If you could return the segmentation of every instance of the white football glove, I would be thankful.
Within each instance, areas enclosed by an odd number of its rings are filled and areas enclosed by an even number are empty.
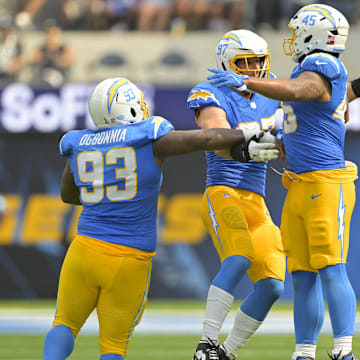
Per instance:
[[[251,140],[259,141],[261,137],[265,136],[264,135],[264,131],[258,130],[241,129],[242,132],[245,138],[245,141],[248,142]]]
[[[275,147],[275,141],[274,139],[274,143],[270,142],[261,142],[262,138],[261,137],[260,142],[257,142],[253,140],[250,141],[248,145],[248,150],[249,158],[254,161],[259,162],[263,162],[277,159],[279,155],[279,151]]]
[[[243,134],[245,138],[245,143],[239,143],[231,147],[230,152],[233,159],[242,162],[247,162],[251,160],[258,162],[263,162],[265,161],[277,159],[279,155],[279,150],[277,150],[275,144],[276,138],[272,134],[258,130],[242,130]]]
[[[263,136],[260,137],[259,142],[262,143],[270,143],[275,144],[276,142],[276,136],[273,135],[269,132],[265,131],[264,133],[263,131]]]

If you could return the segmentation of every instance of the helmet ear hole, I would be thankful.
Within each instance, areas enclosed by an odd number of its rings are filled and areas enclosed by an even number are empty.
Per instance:
[[[136,116],[136,110],[132,107],[130,110],[131,114],[135,119]]]
[[[312,40],[312,35],[310,35],[304,39],[304,43],[306,43],[310,42],[311,38]]]

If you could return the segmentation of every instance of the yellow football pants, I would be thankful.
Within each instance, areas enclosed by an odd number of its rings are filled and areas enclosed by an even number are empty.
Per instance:
[[[299,180],[291,182],[283,209],[281,227],[283,243],[288,256],[288,268],[289,272],[301,270],[314,272],[327,266],[346,262],[349,244],[349,237],[350,223],[355,201],[355,187],[353,182],[337,183],[312,183]]]
[[[265,203],[264,198],[260,195],[246,190],[236,189],[227,186],[220,185],[208,187],[203,196],[202,201],[202,217],[206,228],[212,238],[214,246],[219,255],[221,262],[226,258],[233,255],[241,255],[253,262],[248,270],[248,275],[253,283],[268,277],[284,280],[285,276],[285,255],[283,250],[279,228],[273,222]]]
[[[92,245],[100,241],[82,236],[77,236],[70,246],[65,258],[60,275],[57,303],[57,308],[55,320],[53,326],[61,324],[68,326],[76,336],[91,312],[96,308],[99,324],[99,341],[101,354],[112,353],[120,354],[125,357],[134,328],[139,322],[146,304],[151,272],[151,257],[132,255],[117,256],[109,251],[114,245],[100,242],[105,251],[101,251]]]

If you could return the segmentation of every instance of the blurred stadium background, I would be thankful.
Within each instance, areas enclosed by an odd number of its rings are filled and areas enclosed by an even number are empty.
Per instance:
[[[215,65],[215,44],[225,32],[235,28],[246,28],[256,31],[268,41],[271,51],[272,71],[281,77],[288,77],[294,64],[282,51],[282,39],[288,35],[287,21],[298,7],[315,1],[299,0],[26,0],[0,0],[0,194],[0,305],[0,332],[43,332],[45,327],[50,326],[59,272],[65,252],[75,232],[79,209],[62,203],[59,197],[60,178],[65,162],[58,154],[57,143],[62,132],[92,126],[87,109],[87,98],[95,84],[106,77],[125,76],[142,87],[153,114],[161,115],[172,121],[177,129],[190,129],[195,127],[192,113],[186,109],[186,97],[191,87],[206,79],[208,67]],[[219,266],[217,257],[200,219],[199,204],[205,181],[205,160],[203,154],[172,158],[164,164],[164,181],[159,206],[159,244],[154,263],[149,303],[163,299],[203,304],[210,283]],[[348,17],[351,27],[346,51],[342,58],[348,69],[350,80],[359,76],[360,0],[333,1],[317,1],[337,7]],[[270,164],[267,182],[267,204],[278,226],[285,193],[279,176],[272,168],[281,171],[283,166],[279,160]],[[360,208],[357,202],[353,215],[348,270],[358,298],[360,297],[359,257],[360,251]],[[360,100],[350,104],[350,118],[345,149],[346,158],[360,164]],[[246,278],[238,287],[237,297],[240,301],[251,289],[251,282]],[[291,285],[287,276],[285,292],[279,303],[289,302],[292,295]],[[34,318],[31,305],[46,298],[50,303],[40,302],[41,314]],[[200,316],[195,323],[190,323],[191,333],[200,331]],[[275,315],[270,332],[275,330],[278,319]],[[190,306],[201,314],[204,307]],[[45,315],[45,325],[36,330],[42,320]],[[16,322],[17,316],[30,322]],[[19,300],[26,301],[12,308]],[[285,332],[293,331],[284,325]],[[288,316],[284,323],[291,321]]]

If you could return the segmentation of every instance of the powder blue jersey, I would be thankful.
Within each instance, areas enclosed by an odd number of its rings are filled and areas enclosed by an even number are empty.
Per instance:
[[[80,190],[80,198],[83,208],[78,224],[78,234],[87,236],[113,243],[119,244],[150,252],[154,251],[156,246],[156,230],[157,204],[162,178],[162,172],[154,160],[152,144],[156,140],[167,134],[173,128],[172,124],[162,117],[153,117],[137,123],[95,130],[70,131],[63,136],[59,145],[60,154],[68,157],[75,182]]]
[[[266,130],[275,127],[275,113],[280,101],[269,99],[257,93],[253,93],[250,100],[241,95],[236,91],[228,87],[218,88],[208,82],[203,82],[193,88],[190,92],[187,101],[188,109],[196,110],[210,106],[215,106],[223,109],[226,113],[227,119],[232,129],[259,129]],[[265,183],[267,163],[250,161],[249,163],[242,163],[223,158],[217,155],[212,151],[206,151],[207,165],[207,186],[219,185],[223,185],[255,192],[265,197]],[[274,77],[271,73],[270,77]]]
[[[312,71],[320,74],[327,78],[331,85],[331,100],[327,102],[312,101],[302,102],[284,102],[283,106],[285,115],[283,128],[287,167],[291,171],[298,174],[311,171],[336,169],[345,167],[343,151],[345,135],[344,114],[346,110],[347,102],[346,94],[347,84],[347,72],[342,62],[338,59],[328,54],[322,53],[317,53],[308,56],[297,66],[293,70],[291,78],[296,78],[304,71]]]

